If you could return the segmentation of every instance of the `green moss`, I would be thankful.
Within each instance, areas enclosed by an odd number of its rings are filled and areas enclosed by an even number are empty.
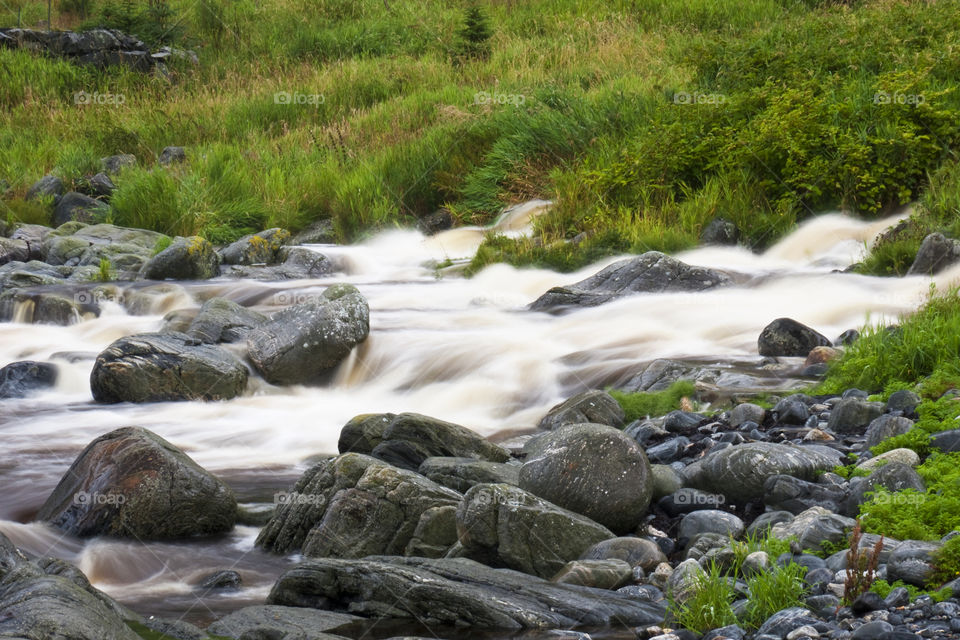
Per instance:
[[[624,410],[627,422],[650,417],[658,417],[680,408],[681,399],[685,397],[690,398],[695,397],[696,389],[693,382],[680,380],[674,383],[666,390],[657,392],[645,392],[629,393],[613,390],[609,391],[610,395],[619,403]]]

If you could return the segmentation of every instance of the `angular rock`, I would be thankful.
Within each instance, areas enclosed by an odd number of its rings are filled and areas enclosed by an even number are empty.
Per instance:
[[[576,560],[568,563],[550,580],[554,583],[576,585],[600,589],[615,590],[629,583],[632,578],[632,567],[622,560],[611,559],[613,560]]]
[[[249,357],[254,366],[269,383],[279,385],[321,383],[329,378],[332,372],[350,353],[355,346],[365,340],[369,332],[369,308],[367,302],[352,285],[334,285],[325,290],[319,300],[296,305],[283,310],[274,315],[269,322],[248,333]]]
[[[866,431],[866,441],[864,445],[865,450],[871,448],[891,437],[904,434],[911,430],[914,425],[913,421],[905,417],[886,414],[873,420],[869,425]]]
[[[462,493],[467,491],[476,484],[491,484],[502,483],[518,485],[520,465],[499,463],[462,457],[431,457],[424,460],[418,470],[420,474],[443,486],[448,487]]]
[[[887,562],[887,581],[892,582],[899,580],[911,585],[922,587],[932,576],[934,569],[934,555],[943,545],[940,541],[935,542],[908,540],[900,543],[892,552]]]
[[[788,633],[802,626],[815,626],[821,623],[809,610],[799,607],[793,607],[779,611],[768,618],[760,627],[757,631],[757,636],[771,636],[785,639]]]
[[[96,195],[108,198],[116,190],[116,186],[111,179],[106,173],[100,172],[90,177],[88,183],[90,191]]]
[[[25,200],[31,200],[40,197],[49,197],[56,198],[63,195],[66,191],[64,183],[59,177],[52,175],[46,175],[31,186],[27,191],[25,195]]]
[[[924,238],[915,258],[906,275],[931,275],[938,272],[960,260],[960,241],[945,236],[941,233],[931,233]]]
[[[0,237],[0,266],[12,262],[27,262],[30,258],[30,249],[26,242],[22,240],[16,240]]]
[[[605,391],[592,390],[577,395],[553,407],[540,421],[538,428],[542,430],[553,430],[569,424],[592,423],[619,427],[623,426],[625,417],[624,411],[617,401]]]
[[[635,530],[643,520],[652,495],[652,481],[649,463],[643,450],[636,442],[617,429],[602,425],[576,424],[562,427],[539,438],[538,443],[541,453],[528,458],[520,469],[519,482],[521,488],[566,509],[582,514],[618,533],[626,533]]]
[[[251,330],[267,323],[270,319],[261,313],[251,310],[225,298],[211,298],[203,304],[198,314],[185,333],[205,343],[209,344],[242,342]]]
[[[403,554],[424,514],[433,507],[454,506],[460,502],[461,495],[410,471],[397,468],[365,455],[348,453],[319,463],[303,474],[291,493],[278,494],[277,510],[257,538],[257,546],[278,553],[289,553],[299,550],[306,556],[362,557],[373,554]]]
[[[333,273],[336,269],[334,263],[323,254],[304,247],[282,246],[276,254],[276,263],[269,266],[253,265],[232,265],[222,271],[224,276],[267,281],[277,281],[318,278]]]
[[[106,157],[100,159],[102,170],[109,175],[115,175],[119,173],[124,169],[135,166],[137,161],[133,154],[119,154]]]
[[[233,492],[227,485],[203,469],[179,449],[154,433],[138,427],[126,427],[108,433],[92,441],[76,459],[42,507],[36,517],[70,534],[81,537],[104,535],[149,540],[173,539],[199,535],[210,535],[230,531],[236,519],[237,505]]]
[[[429,508],[421,515],[410,540],[406,546],[403,555],[410,556],[434,558],[444,557],[458,541],[456,525],[456,506],[449,505]]]
[[[206,631],[216,636],[248,640],[274,638],[322,640],[335,640],[343,637],[324,633],[361,619],[352,615],[306,608],[275,605],[256,605],[237,610],[211,624]]]
[[[774,509],[788,511],[796,515],[813,506],[821,506],[835,512],[839,512],[847,499],[847,493],[841,489],[818,483],[814,483],[785,475],[776,475],[768,478],[764,485],[764,503]]]
[[[833,406],[827,426],[829,430],[839,434],[863,434],[872,421],[881,416],[885,405],[880,402],[870,402],[860,398],[848,397],[841,400]]]
[[[774,525],[770,531],[770,535],[779,539],[784,540],[794,536],[802,549],[817,550],[822,550],[825,542],[834,545],[840,544],[846,541],[848,532],[853,528],[856,523],[853,519],[838,515],[822,507],[812,507],[797,515],[792,521]]]
[[[569,561],[578,559],[589,548],[598,542],[615,537],[607,528],[583,516],[563,509],[517,487],[504,484],[475,485],[466,493],[457,510],[457,527],[459,540],[464,555],[493,566],[503,566],[547,578],[553,576]]]
[[[728,420],[729,424],[734,427],[738,427],[745,422],[749,421],[758,424],[762,424],[766,414],[765,409],[758,405],[750,403],[741,403],[730,412]]]
[[[288,230],[278,228],[274,228],[245,236],[224,248],[221,253],[223,264],[234,265],[270,264],[277,261],[278,253],[281,247],[289,241],[291,236]]]
[[[56,382],[58,371],[57,366],[51,363],[28,361],[21,361],[12,363],[0,368],[0,400],[14,398],[21,398],[35,392],[53,387]]]
[[[107,216],[109,212],[109,206],[103,202],[77,192],[69,192],[62,196],[54,209],[53,220],[56,227],[71,221],[78,221],[86,223],[90,223]]]
[[[181,163],[186,160],[185,148],[178,146],[168,146],[162,150],[158,157],[158,163],[162,166]]]
[[[632,537],[620,537],[601,541],[582,553],[580,560],[622,560],[632,567],[638,566],[647,571],[653,571],[659,564],[667,561],[666,556],[657,544],[647,539]]]
[[[700,239],[701,244],[708,245],[714,245],[731,246],[736,245],[740,237],[740,232],[734,223],[722,217],[717,217],[712,220],[705,226],[701,232]]]
[[[324,559],[307,561],[281,574],[267,601],[272,604],[340,610],[379,619],[388,618],[412,619],[428,625],[450,625],[464,628],[517,630],[525,628],[566,629],[578,626],[643,625],[662,623],[665,613],[664,606],[590,588],[554,583],[512,571],[493,569],[466,559],[438,559],[374,557],[361,560]]]
[[[767,325],[762,331],[758,339],[758,348],[760,356],[794,356],[805,357],[817,346],[831,346],[829,339],[809,327],[789,318],[779,318]]]
[[[218,276],[219,257],[209,242],[198,236],[186,238],[177,236],[169,246],[150,258],[144,265],[140,274],[143,278],[153,280],[203,280]]]
[[[433,457],[459,457],[503,463],[510,459],[509,452],[462,426],[414,413],[404,413],[398,415],[384,414],[390,418],[388,424],[375,417],[361,417],[360,422],[356,417],[343,429],[339,443],[341,454],[349,451],[368,454],[402,468],[417,471],[426,459]]]
[[[91,373],[91,389],[95,401],[104,403],[197,400],[221,400],[230,399],[242,394],[246,386],[248,369],[230,353],[216,346],[203,344],[187,335],[178,333],[157,333],[128,336],[114,342],[98,356]]]
[[[800,447],[783,444],[754,442],[734,446],[709,454],[701,461],[685,468],[689,486],[721,494],[729,500],[740,503],[762,498],[764,494],[764,484],[769,477],[782,474],[808,480],[815,479],[817,472],[831,470],[839,460],[811,447]]]
[[[726,274],[709,269],[687,265],[663,253],[652,251],[637,257],[616,262],[590,278],[566,287],[554,287],[530,305],[530,310],[556,313],[570,307],[590,307],[600,305],[621,297],[639,293],[671,291],[700,291],[728,284],[732,281]]]

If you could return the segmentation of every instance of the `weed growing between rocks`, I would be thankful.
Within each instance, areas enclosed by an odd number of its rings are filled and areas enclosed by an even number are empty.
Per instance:
[[[668,389],[657,392],[643,392],[629,393],[613,390],[609,391],[610,395],[620,404],[624,411],[627,423],[652,416],[661,416],[677,409],[681,409],[683,400],[696,396],[696,389],[693,382],[681,380],[673,383]]]
[[[857,598],[868,591],[875,580],[881,552],[883,548],[883,535],[879,538],[871,550],[861,550],[860,543],[862,536],[861,524],[858,520],[850,536],[850,542],[846,557],[846,578],[844,584],[843,604],[850,606]]]

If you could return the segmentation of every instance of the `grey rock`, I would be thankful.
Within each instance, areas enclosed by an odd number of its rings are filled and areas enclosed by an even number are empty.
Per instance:
[[[216,346],[203,344],[188,335],[176,333],[136,334],[119,339],[106,348],[97,358],[91,373],[91,388],[95,401],[104,403],[231,399],[243,393],[249,375],[246,367],[230,353]]]
[[[357,616],[308,608],[273,605],[257,605],[243,608],[233,612],[211,624],[206,631],[217,636],[247,640],[273,638],[284,638],[288,640],[335,640],[343,637],[324,633],[361,619]]]
[[[707,245],[725,245],[729,246],[736,245],[740,237],[740,232],[734,223],[722,217],[717,217],[710,221],[703,229],[700,236],[700,243]]]
[[[938,272],[960,260],[960,241],[947,237],[940,233],[931,233],[924,238],[913,262],[906,275],[930,275]]]
[[[518,485],[519,481],[519,465],[493,462],[462,457],[431,457],[424,460],[418,470],[420,474],[443,486],[448,487],[462,493],[468,491],[473,485],[486,483],[491,484],[502,483]]]
[[[646,625],[662,623],[665,613],[664,605],[626,597],[610,592],[572,585],[558,584],[513,571],[493,569],[466,559],[438,559],[374,557],[361,560],[324,559],[307,561],[285,572],[277,581],[268,599],[273,604],[341,610],[375,618],[391,617],[416,620],[428,625],[453,625],[463,628],[516,630],[526,628],[565,629],[577,626]]]
[[[411,471],[400,469],[365,455],[348,453],[319,463],[303,474],[291,492],[278,494],[276,511],[257,538],[257,546],[278,553],[290,553],[297,550],[310,557],[361,557],[373,554],[402,554],[413,538],[421,519],[427,511],[435,507],[456,506],[462,497],[459,493],[439,485]],[[456,539],[455,531],[450,531],[450,538]],[[434,519],[438,514],[430,513],[429,518]]]
[[[81,311],[75,296],[70,297],[64,292],[50,291],[40,287],[26,290],[16,289],[7,290],[0,294],[0,320],[7,321],[15,320],[26,323],[67,326],[77,323],[81,320]]]
[[[681,520],[678,534],[680,538],[691,538],[702,533],[717,533],[730,537],[737,538],[745,531],[745,526],[742,520],[733,514],[717,510],[699,510],[685,515]]]
[[[27,191],[25,195],[25,200],[32,200],[41,197],[49,197],[56,198],[63,195],[66,191],[65,185],[59,177],[52,175],[46,175],[31,186]]]
[[[650,467],[643,449],[634,441],[618,430],[604,425],[579,424],[562,427],[539,438],[540,454],[529,457],[520,469],[519,480],[520,487],[559,506],[584,515],[618,533],[632,532],[643,520],[652,495],[652,487]]]
[[[809,480],[815,479],[817,472],[830,470],[837,464],[837,460],[814,448],[761,442],[754,442],[729,447],[709,454],[701,461],[685,469],[689,486],[721,494],[731,501],[740,503],[760,498],[764,496],[764,484],[769,477],[782,474]]]
[[[888,582],[899,580],[915,586],[924,586],[934,572],[933,561],[934,554],[942,547],[942,543],[912,540],[908,540],[900,543],[892,552],[887,562]]]
[[[666,496],[673,494],[683,487],[684,480],[676,470],[667,465],[651,464],[651,468],[652,500],[657,501]]]
[[[393,421],[396,416],[395,414],[387,413],[383,414],[363,414],[353,417],[341,430],[338,442],[338,449],[340,453],[354,452],[370,454],[383,440],[383,434]]]
[[[30,249],[26,242],[22,240],[16,240],[0,237],[0,265],[4,265],[10,262],[27,262],[30,258]]]
[[[173,539],[197,535],[209,535],[229,531],[235,523],[237,505],[233,492],[221,481],[203,469],[179,449],[150,431],[137,427],[126,427],[108,433],[92,441],[76,459],[39,511],[37,518],[69,534],[81,537],[106,535],[145,540]]]
[[[791,425],[801,425],[805,424],[810,414],[808,407],[802,402],[787,398],[777,403],[772,412],[774,419],[777,423]]]
[[[806,357],[813,348],[820,346],[831,346],[829,339],[809,327],[789,318],[778,318],[766,326],[762,331],[758,339],[758,348],[760,356],[793,356]]]
[[[898,390],[890,395],[887,402],[887,410],[891,412],[900,412],[906,415],[912,414],[921,401],[919,395],[909,390]]]
[[[116,186],[111,179],[106,173],[100,172],[90,177],[88,183],[90,190],[96,195],[108,198],[116,189]]]
[[[944,452],[955,452],[960,451],[960,429],[955,429],[936,433],[931,436],[931,446],[936,448]]]
[[[14,398],[21,398],[35,392],[53,387],[57,380],[58,370],[55,364],[44,362],[20,361],[12,363],[0,368],[0,400]]]
[[[144,265],[141,271],[141,276],[146,279],[155,280],[203,280],[218,276],[219,258],[212,245],[206,240],[197,236],[186,238],[177,236],[169,246],[150,258]]]
[[[592,423],[619,427],[623,426],[625,417],[624,411],[616,400],[606,392],[595,390],[591,390],[577,395],[553,407],[540,421],[538,428],[544,430],[553,430],[569,424]]]
[[[265,324],[269,321],[268,317],[224,298],[211,298],[204,303],[186,331],[188,335],[208,344],[242,342],[251,330]]]
[[[758,405],[750,403],[741,403],[730,412],[728,421],[731,426],[738,427],[744,423],[749,421],[758,424],[762,424],[766,414],[766,410]]]
[[[822,507],[812,507],[797,515],[792,521],[775,525],[770,529],[770,535],[784,541],[794,536],[802,549],[821,550],[824,544],[838,545],[846,541],[848,532],[853,528],[856,523],[853,519],[838,515]]]
[[[762,537],[766,535],[769,529],[778,524],[787,523],[793,520],[795,515],[788,511],[767,511],[756,518],[747,528],[746,533],[751,536],[758,536]]]
[[[158,163],[163,166],[180,163],[186,160],[186,153],[184,148],[179,146],[166,146],[161,152],[158,157]]]
[[[911,430],[914,425],[913,421],[905,417],[886,414],[873,420],[869,425],[866,431],[866,441],[864,445],[865,450],[871,448],[891,437],[904,434]]]
[[[336,240],[336,234],[332,220],[326,219],[315,221],[302,230],[296,233],[292,239],[291,244],[299,245],[312,244],[333,244]]]
[[[69,192],[62,196],[54,209],[53,216],[54,225],[59,226],[71,221],[78,221],[88,223],[94,222],[101,218],[105,218],[109,212],[109,206],[103,202],[77,192]]]
[[[657,544],[647,539],[632,537],[620,537],[601,541],[584,551],[580,558],[582,560],[622,560],[632,567],[638,566],[647,571],[652,571],[660,564],[667,561],[666,556]]]
[[[855,630],[851,636],[851,640],[882,640],[888,637],[894,630],[894,626],[885,621],[881,620],[875,620],[864,624]]]
[[[661,499],[658,506],[670,516],[675,517],[702,510],[717,510],[727,501],[724,496],[696,489],[684,487],[679,489],[672,494]]]
[[[786,638],[786,635],[796,628],[807,625],[816,626],[821,622],[807,609],[800,607],[793,607],[779,611],[768,618],[759,628],[756,632],[758,636],[765,635],[782,638]]]
[[[568,563],[550,580],[555,583],[576,585],[600,589],[615,590],[629,583],[632,578],[632,567],[624,561],[615,559],[607,559],[605,560],[575,560]]]
[[[847,492],[841,489],[807,481],[787,475],[776,475],[768,478],[764,485],[764,503],[774,509],[788,511],[794,514],[798,514],[813,506],[822,506],[836,512],[840,511],[847,498]]]
[[[242,582],[242,577],[237,571],[231,570],[221,570],[207,576],[202,579],[199,587],[204,590],[214,590],[235,589],[241,586]]]
[[[102,158],[100,160],[102,171],[111,176],[119,173],[124,169],[136,166],[137,161],[135,156],[131,154],[118,154]]]
[[[422,217],[418,221],[417,226],[424,235],[431,236],[441,232],[452,228],[454,223],[453,217],[448,209],[442,209]]]
[[[369,306],[361,294],[352,285],[334,285],[327,288],[317,301],[294,305],[275,314],[268,323],[252,330],[248,333],[249,356],[253,365],[269,383],[280,385],[295,384],[317,384],[326,381],[334,370],[350,353],[355,346],[365,340],[369,332]]]
[[[464,556],[495,566],[503,566],[547,578],[553,576],[569,561],[578,559],[589,548],[598,542],[615,537],[607,528],[583,516],[564,509],[514,486],[503,484],[475,485],[464,496],[457,510],[457,529]]]
[[[687,559],[680,563],[673,571],[667,581],[667,593],[672,597],[673,601],[681,605],[693,598],[698,592],[703,581],[706,577],[706,573],[695,559]]]
[[[838,434],[863,434],[872,421],[880,417],[884,408],[884,404],[880,402],[870,402],[860,398],[849,397],[840,400],[831,410],[827,428],[831,431]]]
[[[223,263],[231,265],[274,264],[277,260],[279,251],[291,238],[289,231],[279,228],[272,228],[257,233],[248,235],[243,237],[224,248],[221,253]]]
[[[554,287],[530,305],[531,310],[556,313],[570,307],[588,307],[600,305],[618,298],[639,293],[671,291],[700,291],[731,283],[730,277],[718,271],[687,265],[662,253],[651,251],[637,257],[616,262],[590,278],[566,287]]]

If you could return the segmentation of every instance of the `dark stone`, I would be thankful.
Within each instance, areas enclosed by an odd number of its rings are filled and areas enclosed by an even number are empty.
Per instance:
[[[53,387],[56,383],[58,372],[57,366],[51,363],[28,361],[21,361],[12,363],[0,368],[0,399],[21,398],[35,392]]]
[[[960,451],[960,429],[954,429],[933,434],[931,437],[931,446],[946,452],[955,452]]]
[[[810,414],[807,405],[802,402],[796,400],[784,399],[777,403],[772,411],[774,419],[777,423],[793,425],[804,425]]]
[[[909,390],[898,390],[890,395],[887,402],[887,410],[891,412],[898,412],[904,415],[912,415],[921,401],[919,395]]]
[[[678,410],[674,410],[664,416],[664,427],[667,431],[672,433],[689,434],[693,433],[700,424],[707,419],[706,417],[697,413]]]
[[[816,625],[821,622],[807,609],[800,607],[792,607],[778,612],[769,617],[757,630],[757,635],[768,635],[783,638],[791,631],[799,627],[807,625]]]
[[[717,217],[710,221],[703,229],[700,236],[700,243],[707,245],[736,245],[740,237],[740,233],[735,224],[727,219],[721,217]]]
[[[100,218],[105,218],[109,212],[109,206],[101,201],[77,192],[69,192],[62,196],[54,209],[53,216],[54,225],[59,226],[71,221],[78,221],[86,223],[96,222]]]
[[[519,482],[520,487],[559,506],[584,515],[618,533],[628,533],[636,529],[643,520],[652,495],[652,480],[650,466],[642,448],[621,431],[605,425],[579,424],[564,426],[540,437],[537,443],[542,453],[530,456],[520,469]]]
[[[452,214],[446,209],[442,209],[422,217],[418,220],[418,227],[425,235],[430,236],[452,228],[454,222]]]
[[[615,559],[624,561],[633,567],[639,566],[646,571],[652,571],[661,563],[667,561],[667,557],[655,542],[646,539],[633,537],[620,537],[601,541],[588,549],[580,556],[580,560],[604,560]]]
[[[120,173],[124,169],[136,166],[137,161],[135,156],[131,154],[119,154],[101,158],[100,162],[104,173],[112,176]]]
[[[426,459],[420,466],[418,472],[437,483],[460,492],[465,492],[477,484],[491,484],[502,483],[518,485],[520,465],[500,463],[461,457],[432,457]]]
[[[203,344],[192,337],[179,333],[133,335],[115,341],[98,356],[91,373],[91,390],[96,401],[105,403],[198,400],[221,400],[230,399],[242,394],[246,386],[248,375],[247,368],[229,352],[216,346]]]
[[[851,636],[851,640],[885,640],[894,631],[894,627],[890,624],[882,620],[876,620],[864,624],[855,630]]]
[[[266,324],[269,320],[266,316],[224,298],[212,298],[204,302],[199,312],[187,329],[186,333],[204,343],[211,344],[241,342],[252,329]]]
[[[619,427],[623,426],[625,417],[624,411],[616,400],[606,392],[595,390],[591,390],[577,395],[553,407],[540,421],[538,428],[544,430],[552,430],[570,424],[592,423]]]
[[[684,451],[690,443],[689,439],[683,436],[679,436],[659,444],[646,449],[646,453],[650,462],[661,464],[668,464],[676,461],[683,456]]]
[[[237,610],[212,623],[207,629],[208,633],[219,637],[236,638],[243,640],[339,640],[342,636],[324,633],[361,619],[356,616],[307,608],[272,605],[256,605]]]
[[[137,427],[126,427],[108,433],[91,442],[76,459],[36,516],[69,534],[81,537],[105,535],[146,540],[161,540],[222,533],[232,529],[236,518],[237,504],[233,493],[227,485],[203,469],[179,449],[150,431]]]
[[[854,343],[860,336],[859,330],[851,329],[843,332],[834,342],[834,346],[848,346]]]
[[[202,280],[214,277],[219,273],[219,256],[208,241],[198,236],[186,238],[177,236],[168,247],[150,258],[143,267],[141,274],[143,278],[153,280]]]
[[[163,166],[180,163],[186,160],[186,155],[184,147],[174,146],[168,146],[162,150],[158,157],[158,163]]]
[[[922,541],[909,540],[900,543],[889,557],[887,564],[888,581],[892,583],[899,580],[911,585],[923,587],[932,575],[934,570],[933,563],[934,554],[942,547],[942,543]]]
[[[769,534],[781,540],[795,538],[801,549],[822,550],[828,546],[841,544],[847,541],[849,532],[856,524],[853,519],[841,516],[819,506],[814,506],[799,514],[790,522],[773,525]]]
[[[109,176],[106,173],[100,172],[91,177],[88,182],[89,187],[93,194],[104,197],[108,197],[115,191],[116,187]]]
[[[900,462],[891,462],[874,471],[867,477],[856,483],[851,483],[851,489],[844,512],[852,517],[859,514],[860,506],[868,500],[867,494],[882,488],[886,489],[892,493],[896,493],[905,489],[913,489],[922,493],[927,489],[923,480],[912,466]],[[900,499],[896,496],[891,496],[892,499]]]
[[[851,605],[851,609],[855,615],[861,616],[872,611],[885,610],[888,606],[884,600],[876,592],[868,591],[857,597]]]
[[[639,293],[671,291],[700,291],[728,284],[732,281],[727,275],[713,270],[687,265],[662,253],[652,251],[637,257],[616,262],[590,278],[566,287],[554,287],[530,305],[530,310],[557,313],[569,307],[588,307],[600,305],[618,298]]]
[[[678,537],[692,539],[698,534],[707,533],[718,533],[736,539],[744,532],[745,527],[743,521],[735,515],[717,510],[698,510],[685,515],[680,522]]]
[[[814,506],[822,506],[836,512],[840,511],[847,497],[846,492],[841,489],[807,481],[791,476],[779,474],[768,478],[764,484],[764,503],[774,509],[788,511],[796,515]]]
[[[200,588],[203,590],[213,590],[236,589],[240,587],[242,583],[242,579],[239,573],[233,570],[223,570],[216,572],[201,579]]]
[[[63,195],[66,191],[65,185],[59,177],[52,175],[47,175],[36,182],[28,189],[25,195],[25,200],[31,200],[40,197],[51,197],[56,199]]]
[[[719,509],[726,501],[724,496],[705,492],[697,489],[687,488],[682,488],[672,494],[664,497],[658,502],[658,506],[671,517],[676,517],[704,509],[710,510]]]
[[[838,434],[863,434],[872,421],[880,417],[884,409],[884,404],[879,402],[870,402],[858,397],[847,397],[836,403],[831,410],[827,428],[831,431]]]
[[[938,272],[960,260],[960,241],[947,237],[940,233],[931,233],[924,238],[914,260],[906,275],[930,275]]]
[[[914,425],[913,421],[905,417],[886,414],[873,420],[869,425],[865,433],[866,437],[864,448],[868,449],[878,445],[885,440],[894,436],[904,434],[911,430]]]
[[[779,318],[767,325],[761,333],[758,339],[758,348],[760,356],[791,356],[806,357],[812,349],[818,346],[830,346],[829,339],[809,327],[789,318]]]
[[[511,571],[492,569],[467,559],[439,559],[374,557],[362,560],[321,559],[305,562],[281,574],[268,599],[268,603],[333,610],[342,610],[379,619],[386,616],[417,620],[426,625],[453,625],[463,628],[516,630],[526,628],[565,629],[577,626],[642,625],[662,623],[665,613],[664,605],[625,597],[615,593],[573,585],[557,584]]]

